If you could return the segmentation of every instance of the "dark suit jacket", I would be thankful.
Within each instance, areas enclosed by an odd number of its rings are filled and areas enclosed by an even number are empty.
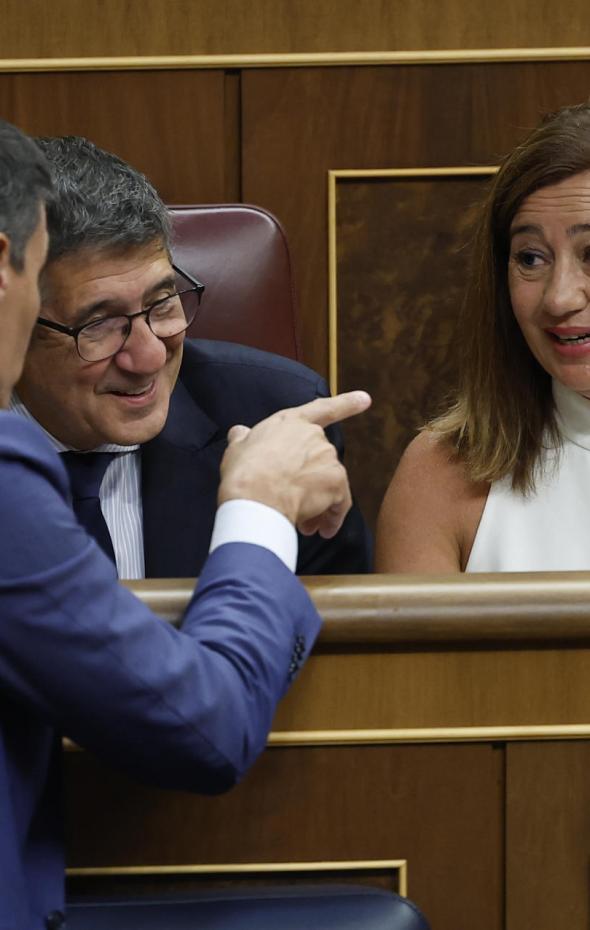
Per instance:
[[[299,405],[329,393],[325,381],[315,372],[292,360],[236,344],[203,340],[187,340],[178,382],[172,395],[168,418],[162,434],[142,447],[142,495],[146,577],[193,577],[198,575],[207,555],[215,515],[220,462],[226,447],[226,433],[236,422],[250,426],[280,409]],[[336,537],[330,540],[300,536],[297,572],[301,574],[367,573],[370,569],[369,537],[359,510],[353,507]],[[327,431],[342,458],[342,437],[338,427]]]
[[[42,930],[49,914],[63,910],[63,856],[60,820],[60,732],[142,778],[173,787],[214,792],[225,789],[239,778],[264,746],[276,705],[313,643],[321,622],[302,585],[277,557],[263,547],[244,544],[224,544],[209,557],[179,631],[156,617],[117,581],[114,566],[77,523],[68,502],[69,492],[64,466],[38,429],[20,416],[0,412],[0,930]],[[59,925],[57,913],[47,925]]]

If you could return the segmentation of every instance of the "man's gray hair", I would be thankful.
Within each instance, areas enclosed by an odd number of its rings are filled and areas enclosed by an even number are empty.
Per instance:
[[[35,140],[50,164],[55,190],[54,198],[48,206],[47,219],[50,238],[48,262],[52,262],[68,254],[85,248],[120,249],[145,245],[158,240],[170,252],[171,225],[168,211],[154,188],[144,175],[116,156],[103,150],[85,138],[72,136],[59,137],[39,137]]]

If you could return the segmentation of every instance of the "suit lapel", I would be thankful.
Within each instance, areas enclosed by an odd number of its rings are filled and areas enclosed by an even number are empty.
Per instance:
[[[146,577],[193,577],[198,575],[206,558],[215,515],[220,462],[226,446],[225,436],[218,427],[197,405],[183,384],[179,380],[172,394],[166,426],[159,435],[141,448],[144,548]]]

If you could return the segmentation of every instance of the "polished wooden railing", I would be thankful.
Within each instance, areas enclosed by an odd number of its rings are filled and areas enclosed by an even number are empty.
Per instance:
[[[501,739],[567,738],[590,737],[590,573],[535,573],[437,576],[334,576],[303,579],[325,622],[316,645],[297,682],[277,710],[270,744],[326,744]],[[191,579],[134,582],[129,586],[159,614],[174,622],[180,618],[194,587]]]
[[[338,643],[375,645],[421,643],[491,642],[590,641],[590,573],[579,572],[549,573],[446,575],[380,575],[308,577],[303,580],[325,622],[319,638],[319,646]],[[173,622],[179,622],[194,589],[194,579],[152,579],[128,582],[127,586],[159,615]]]

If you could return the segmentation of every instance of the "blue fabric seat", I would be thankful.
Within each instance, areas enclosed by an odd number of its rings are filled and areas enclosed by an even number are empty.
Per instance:
[[[366,886],[325,886],[296,886],[210,892],[166,899],[160,896],[149,899],[88,901],[69,904],[67,914],[66,930],[429,930],[429,924],[414,904],[407,899],[383,890]]]

